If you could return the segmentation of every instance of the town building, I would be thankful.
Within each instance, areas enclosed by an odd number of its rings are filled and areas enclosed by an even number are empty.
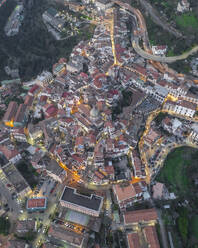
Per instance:
[[[163,108],[163,110],[168,111],[168,112],[184,116],[189,117],[194,117],[196,111],[197,105],[193,103],[183,100],[179,100],[176,102],[172,102],[174,101],[167,100],[164,105]]]
[[[40,198],[30,198],[27,200],[26,209],[31,212],[38,211],[44,211],[46,209],[47,205],[47,199],[46,197],[42,197]]]
[[[147,243],[148,245],[148,247],[156,248],[160,248],[160,245],[156,230],[155,226],[147,226],[143,228],[143,232]]]
[[[152,51],[154,55],[161,55],[161,56],[166,54],[167,48],[167,46],[166,45],[163,45],[159,46],[152,46]]]
[[[49,240],[50,239],[52,238],[59,241],[62,241],[68,245],[71,245],[72,247],[81,248],[86,246],[87,240],[83,235],[72,231],[65,228],[65,227],[59,225],[51,224],[48,233]]]
[[[48,242],[46,243],[44,243],[42,248],[58,248],[58,246]]]
[[[21,160],[22,158],[20,152],[17,150],[16,149],[12,144],[7,144],[5,145],[0,145],[0,151],[3,155],[4,153],[4,155],[8,161],[14,164],[15,164]]]
[[[101,10],[105,11],[107,9],[112,7],[113,6],[113,2],[112,2],[108,0],[95,0],[95,4],[98,9]]]
[[[18,105],[16,102],[12,101],[11,101],[8,106],[6,113],[4,114],[3,121],[6,126],[10,126],[13,127],[13,121],[16,114],[17,113]]]
[[[140,225],[144,226],[153,224],[154,225],[157,221],[158,218],[156,210],[153,208],[151,209],[147,209],[131,211],[125,212],[123,215],[124,221],[124,225],[127,226],[135,226]]]
[[[4,157],[4,159],[1,155],[0,164],[1,162],[0,173],[0,177],[3,184],[7,187],[8,187],[12,194],[13,193],[15,192],[18,196],[20,198],[22,198],[31,193],[32,191],[30,187],[26,181],[14,165],[10,162]]]
[[[140,239],[138,233],[134,232],[131,232],[127,234],[127,238],[128,248],[141,248],[140,241]]]
[[[16,231],[17,235],[23,236],[25,234],[30,231],[34,232],[35,230],[36,232],[36,224],[35,220],[31,220],[33,219],[29,220],[18,220],[16,226]]]
[[[155,183],[157,184],[154,184],[152,189],[153,191],[153,198],[156,199],[161,199],[166,198],[169,194],[167,189],[164,184],[163,184],[159,182]]]
[[[103,198],[100,196],[93,194],[90,195],[92,196],[87,196],[77,192],[78,191],[74,188],[73,188],[66,186],[64,189],[64,190],[60,199],[60,204],[65,207],[90,215],[98,217],[100,213],[103,203]]]
[[[182,13],[187,12],[190,10],[190,2],[189,4],[188,0],[181,0],[180,2],[179,0],[177,7],[177,11]]]
[[[141,188],[139,184],[137,183],[135,184],[130,184],[127,186],[122,186],[118,184],[114,185],[113,188],[114,194],[121,210],[125,210],[127,206],[128,207],[134,204],[134,203],[142,200],[142,197],[143,193]]]
[[[42,161],[44,162],[44,166],[45,166],[44,170],[46,171],[48,175],[56,181],[62,183],[65,179],[67,174],[65,170],[61,167],[59,165],[55,160],[47,159],[48,160],[44,159]]]
[[[10,241],[9,239],[5,247],[6,248],[28,248],[31,246],[25,242],[27,241],[21,240],[11,239]]]

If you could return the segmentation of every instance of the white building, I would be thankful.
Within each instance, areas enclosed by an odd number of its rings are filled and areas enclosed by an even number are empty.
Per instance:
[[[47,71],[44,71],[36,78],[35,83],[43,87],[44,86],[47,84],[51,83],[54,79],[53,80],[53,76],[52,73],[51,73]]]
[[[163,45],[159,46],[152,46],[152,51],[154,55],[161,55],[162,56],[166,54],[167,50],[167,46],[166,45]]]
[[[189,4],[188,0],[181,0],[180,2],[179,0],[177,7],[177,11],[182,13],[190,10],[190,2]]]
[[[174,113],[177,114],[189,117],[193,117],[196,111],[196,104],[183,100],[180,100],[176,102],[170,101],[169,100],[164,104],[163,109]]]
[[[112,2],[109,0],[95,0],[95,4],[96,6],[99,10],[103,10],[103,11],[107,9],[112,7],[113,6],[113,2]]]

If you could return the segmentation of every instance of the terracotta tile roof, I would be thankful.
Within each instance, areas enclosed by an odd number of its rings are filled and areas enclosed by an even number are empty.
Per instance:
[[[15,122],[20,122],[18,123],[23,122],[25,113],[27,107],[28,106],[24,104],[20,104],[14,119]]]
[[[4,121],[9,121],[13,118],[14,118],[15,115],[17,111],[18,105],[16,102],[13,101],[9,103],[7,110],[3,118]]]
[[[73,154],[72,156],[73,160],[77,161],[79,164],[83,163],[84,162],[83,158],[77,155],[78,154]]]
[[[79,108],[79,111],[83,113],[88,117],[90,115],[90,111],[91,109],[89,105],[81,104],[80,104],[78,108]]]
[[[75,144],[75,146],[84,145],[84,136],[79,136],[81,137],[76,137]]]
[[[150,221],[157,220],[158,216],[157,218],[157,213],[155,209],[153,208],[151,209],[147,209],[141,210],[131,211],[124,213],[124,223],[127,224],[132,224],[147,221],[145,222]]]
[[[144,76],[147,76],[147,70],[143,67],[137,64],[134,64],[134,67],[136,71],[140,74]]]
[[[95,144],[96,142],[96,136],[93,134],[89,134],[85,137],[86,139],[86,141],[90,144]]]
[[[82,235],[68,230],[64,228],[61,226],[51,225],[49,231],[48,230],[48,235],[52,236],[57,239],[65,241],[75,245],[79,247],[81,247],[82,243],[84,239]]]
[[[153,187],[153,198],[161,198],[163,195],[164,188],[164,184],[157,182]]]
[[[15,149],[10,149],[6,146],[4,146],[0,145],[0,150],[8,160],[12,159],[13,158],[19,154],[19,152]]]
[[[34,94],[37,89],[38,91],[39,87],[38,85],[35,85],[33,86],[32,87],[29,91],[29,93]]]
[[[135,183],[134,185],[133,183],[133,186],[135,190],[136,194],[138,194],[142,193],[142,188],[141,188],[139,183]]]
[[[148,133],[144,139],[146,141],[150,144],[154,143],[157,139],[158,138],[160,137],[160,134],[152,129],[150,129]]]
[[[127,237],[127,241],[128,241],[129,248],[141,248],[140,243],[140,242],[139,238],[138,233],[128,233]]]
[[[30,230],[34,230],[35,228],[35,221],[33,220],[20,220],[22,221],[18,221],[16,227],[16,231],[19,232],[28,232]]]
[[[131,185],[125,187],[121,187],[121,186],[117,184],[118,185],[114,185],[113,188],[119,202],[132,198],[136,196],[136,192],[132,184],[129,184]]]
[[[178,102],[178,106],[179,105],[186,108],[194,110],[196,110],[197,106],[196,104],[183,100],[182,100]]]
[[[48,97],[46,95],[42,95],[40,98],[40,102],[46,102]]]
[[[28,199],[27,206],[28,209],[37,208],[44,208],[46,204],[46,198],[30,198],[32,199]]]
[[[105,166],[105,169],[106,173],[110,175],[115,173],[114,168],[113,166]]]
[[[33,96],[27,95],[25,99],[25,100],[24,104],[28,106],[31,106],[33,102],[34,98]]]
[[[160,248],[160,246],[156,230],[157,229],[153,226],[148,226],[144,228],[143,231],[145,235],[146,241],[147,239],[148,247],[155,248]]]

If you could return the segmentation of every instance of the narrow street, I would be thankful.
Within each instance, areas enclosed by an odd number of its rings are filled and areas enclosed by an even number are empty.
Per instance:
[[[161,210],[157,209],[155,210],[157,210],[159,225],[160,225],[161,239],[162,237],[163,248],[169,248],[168,240],[167,238],[167,234],[165,233],[167,233],[165,228],[164,223],[161,216]]]

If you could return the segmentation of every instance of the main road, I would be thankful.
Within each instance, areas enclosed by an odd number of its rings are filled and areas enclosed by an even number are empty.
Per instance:
[[[152,60],[164,63],[172,63],[181,60],[183,60],[189,57],[189,56],[194,54],[198,52],[198,46],[197,46],[193,48],[189,51],[182,54],[183,55],[167,57],[156,56],[152,54],[146,52],[141,48],[140,48],[139,44],[138,39],[133,39],[132,41],[132,45],[135,51],[142,57],[146,59]]]
[[[149,44],[149,40],[146,25],[145,21],[140,11],[134,8],[128,4],[117,0],[112,1],[126,11],[130,11],[132,13],[136,16],[139,23],[139,29],[142,31],[137,33],[140,33],[135,35],[133,33],[132,38],[132,45],[137,54],[146,59],[159,62],[166,63],[172,63],[177,61],[186,59],[187,58],[191,55],[197,52],[198,52],[198,45],[194,47],[189,51],[182,54],[183,55],[168,57],[164,57],[156,56],[148,52],[147,51],[150,50]],[[144,50],[139,46],[139,40],[140,36],[143,40],[143,41],[147,48],[146,51]]]

